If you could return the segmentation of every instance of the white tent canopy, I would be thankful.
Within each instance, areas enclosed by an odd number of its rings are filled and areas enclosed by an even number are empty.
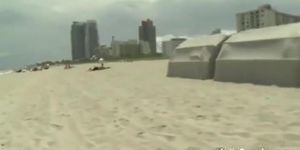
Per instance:
[[[200,36],[187,40],[178,46],[177,49],[182,49],[187,48],[198,47],[213,46],[217,46],[223,41],[226,36],[222,34],[218,34],[214,35],[204,35]]]
[[[221,43],[228,37],[222,34],[218,34],[216,35],[212,35],[202,36],[190,39],[184,42],[177,47],[171,57],[168,67],[168,76],[173,77],[198,78],[196,79],[208,79],[213,78],[214,68],[214,63],[217,56],[219,52]]]
[[[271,27],[244,31],[233,35],[225,42],[217,59],[216,64],[215,80],[221,81],[238,82],[244,82],[262,84],[274,84],[282,86],[300,86],[300,22],[295,24],[293,24]]]
[[[226,41],[226,43],[249,42],[250,41],[270,40],[275,39],[294,38],[295,38],[299,37],[300,33],[299,26],[300,28],[300,23],[294,23],[292,24],[283,25],[277,26],[268,27],[257,29],[247,30],[236,34]]]

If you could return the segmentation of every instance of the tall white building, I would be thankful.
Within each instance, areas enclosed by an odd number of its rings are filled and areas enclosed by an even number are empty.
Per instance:
[[[132,57],[137,57],[139,56],[141,52],[140,51],[140,46],[137,40],[119,41],[113,40],[111,44],[112,49],[111,56],[115,58],[119,58],[121,57],[125,58]]]
[[[114,40],[113,42],[112,40],[111,46],[112,50],[111,48],[111,53],[110,53],[112,57],[113,57],[117,58],[121,56],[120,55],[121,43],[122,45],[123,41],[118,41]]]
[[[271,5],[267,4],[259,7],[258,9],[240,13],[237,14],[236,17],[237,31],[239,32],[240,31],[257,28],[261,28],[270,26],[274,26],[279,25],[291,23],[300,22],[300,16],[292,15],[280,12],[272,8]]]

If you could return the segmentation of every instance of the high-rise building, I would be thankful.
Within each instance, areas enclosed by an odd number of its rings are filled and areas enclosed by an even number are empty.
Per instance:
[[[162,47],[163,55],[167,57],[173,56],[172,55],[177,46],[179,45],[187,39],[183,38],[174,38],[168,41],[163,41],[162,43]]]
[[[284,13],[278,11],[272,8],[271,5],[267,4],[259,7],[258,9],[240,13],[237,14],[236,17],[237,31],[239,32],[240,31],[257,28],[261,28],[270,26],[274,26],[279,25],[291,23],[300,22],[300,16],[297,16]]]
[[[71,29],[71,41],[72,55],[72,59],[74,60],[81,59],[85,57],[85,50],[84,52],[85,46],[84,42],[85,40],[85,23],[83,22],[73,22]]]
[[[156,29],[154,25],[153,24],[152,20],[148,19],[146,21],[142,21],[141,27],[140,25],[139,28],[139,40],[141,41],[148,42],[151,50],[151,54],[154,54],[158,53],[156,51]]]
[[[90,20],[86,22],[85,29],[85,54],[86,58],[89,58],[93,56],[93,55],[97,55],[96,49],[99,45],[98,38],[98,34],[97,25],[96,21],[92,20]]]
[[[87,58],[91,58],[94,55],[98,55],[97,49],[99,45],[98,38],[97,24],[96,21],[92,20],[90,20],[86,22],[73,22],[71,32],[72,55],[72,59],[75,60]]]

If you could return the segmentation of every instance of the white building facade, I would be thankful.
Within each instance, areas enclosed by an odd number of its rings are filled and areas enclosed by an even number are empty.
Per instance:
[[[236,15],[236,19],[237,31],[241,31],[251,29],[267,27],[272,26],[287,24],[291,23],[300,22],[300,16],[297,16],[284,13],[278,11],[272,8],[271,5],[267,4],[259,7],[258,9],[245,12],[239,13]]]

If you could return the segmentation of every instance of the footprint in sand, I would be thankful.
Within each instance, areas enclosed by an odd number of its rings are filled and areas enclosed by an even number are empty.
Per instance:
[[[221,114],[215,114],[211,117],[214,119],[212,120],[216,122],[220,121],[221,116],[222,118]]]
[[[209,131],[205,132],[200,132],[202,131],[198,132],[198,134],[201,133],[201,134],[205,134],[207,136],[212,137],[216,137],[218,135],[214,132]]]
[[[145,136],[145,132],[138,132],[136,136],[140,138],[144,138]]]
[[[222,132],[222,135],[229,136],[237,136],[243,138],[248,138],[252,135],[250,133],[246,132]]]
[[[130,120],[123,118],[121,118],[117,120],[113,120],[113,121],[115,128],[121,128],[122,125],[123,127],[128,125],[130,122]]]
[[[41,128],[42,129],[38,129],[35,131],[35,135],[39,137],[45,137],[49,136],[49,134],[48,130],[44,130]]]
[[[195,147],[191,146],[185,149],[186,150],[202,150],[198,147]]]
[[[35,146],[39,146],[41,142],[41,139],[39,138],[34,138],[33,140],[35,144]]]
[[[177,136],[171,135],[160,135],[163,137],[167,140],[171,142],[171,141],[175,141],[176,137]]]
[[[156,136],[162,137],[168,141],[170,142],[175,140],[176,138],[176,136],[172,134],[168,133],[167,133],[164,131],[167,127],[167,125],[158,125],[160,126],[151,127],[150,130],[151,132],[150,133]]]
[[[9,146],[11,142],[10,140],[5,139],[1,139],[0,142],[1,147],[4,148]]]
[[[88,142],[84,145],[89,149],[96,147],[94,146],[96,145],[90,142]]]
[[[196,105],[195,108],[201,108],[201,106],[200,105]]]
[[[163,105],[161,104],[158,103],[158,104],[155,105],[158,106],[158,107]]]
[[[114,107],[112,111],[114,113],[118,113],[119,112],[118,107]]]
[[[116,124],[115,123],[114,127],[119,129],[120,127],[121,129],[120,125]]]
[[[139,107],[134,107],[134,112],[136,113],[141,111]]]
[[[23,119],[26,121],[34,121],[38,120],[37,117],[28,117]]]
[[[289,141],[300,141],[300,135],[298,134],[291,133],[287,133],[283,135],[284,139],[288,140]]]
[[[65,127],[64,126],[57,124],[51,124],[51,128],[52,127],[57,130],[61,130]]]
[[[168,114],[169,113],[165,111],[155,110],[154,112],[155,114],[164,115]]]
[[[124,126],[127,126],[130,122],[130,120],[124,118],[120,118],[119,121],[120,124]]]
[[[66,113],[62,113],[60,114],[59,115],[59,116],[64,117],[70,117],[71,115]]]
[[[167,125],[158,125],[160,126],[155,126],[150,128],[150,130],[157,131],[162,131],[167,128]]]
[[[159,112],[164,115],[169,113],[168,112],[164,111]]]
[[[176,140],[176,136],[169,133],[155,132],[150,133],[153,134],[153,135],[161,137],[167,140],[167,141],[171,142]]]
[[[196,118],[198,120],[203,120],[207,118],[206,116],[202,115],[197,115]]]
[[[143,116],[141,119],[142,121],[147,123],[148,124],[153,123],[154,119],[146,116]]]
[[[241,112],[245,110],[245,107],[243,106],[229,106],[231,107],[226,107],[233,113],[237,113]]]
[[[300,122],[293,122],[291,123],[290,123],[286,126],[291,127],[300,127]]]
[[[51,147],[55,145],[57,143],[54,141],[48,141],[47,144],[50,148]]]

